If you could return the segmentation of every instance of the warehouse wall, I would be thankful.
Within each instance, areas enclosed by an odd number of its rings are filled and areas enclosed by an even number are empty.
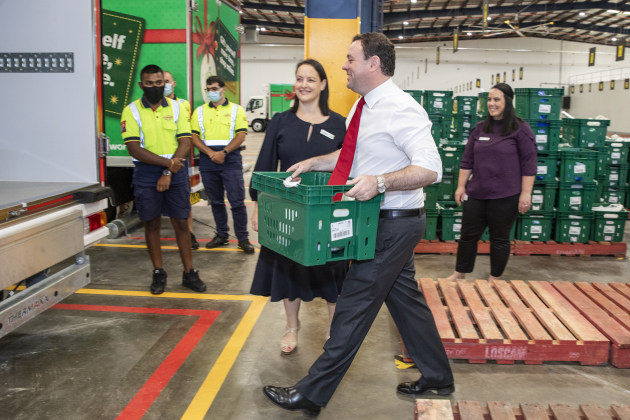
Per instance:
[[[475,95],[481,91],[486,91],[498,80],[505,81],[515,87],[543,87],[552,88],[565,87],[565,95],[570,95],[569,85],[588,80],[605,80],[606,89],[591,96],[572,94],[570,113],[577,118],[587,118],[597,115],[604,115],[611,120],[611,131],[630,133],[630,119],[619,116],[623,109],[630,107],[630,89],[624,89],[624,84],[618,82],[614,91],[609,91],[608,82],[611,78],[624,80],[630,72],[630,57],[625,61],[615,62],[615,47],[598,45],[594,67],[588,67],[588,54],[591,44],[529,38],[460,41],[458,52],[452,53],[452,43],[421,43],[398,45],[395,81],[402,89],[433,90],[453,90],[455,95]],[[242,43],[242,102],[246,103],[248,96],[265,93],[266,83],[292,82],[295,64],[303,58],[303,47],[300,40],[288,40],[295,45],[277,45],[287,44],[287,40],[274,37],[260,37],[259,42],[255,44]],[[439,65],[437,61],[437,46],[441,48]],[[327,68],[328,72],[341,70]],[[476,86],[478,78],[480,87]]]

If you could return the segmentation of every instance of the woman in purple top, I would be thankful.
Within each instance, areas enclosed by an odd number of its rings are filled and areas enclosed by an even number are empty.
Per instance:
[[[490,91],[488,97],[488,118],[475,126],[471,133],[461,161],[458,184],[455,194],[455,199],[458,205],[463,205],[463,216],[455,270],[449,279],[453,280],[464,278],[466,273],[472,273],[477,253],[477,244],[487,225],[490,233],[490,261],[491,269],[489,280],[496,279],[503,274],[510,254],[510,232],[519,212],[524,213],[530,209],[532,190],[537,169],[537,157],[535,137],[528,123],[516,117],[513,102],[514,92],[508,84],[498,83]]]

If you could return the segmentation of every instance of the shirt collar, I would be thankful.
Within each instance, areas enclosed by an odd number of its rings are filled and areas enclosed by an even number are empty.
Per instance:
[[[147,100],[144,95],[141,98],[141,102],[144,107],[147,108],[152,108],[148,101]],[[168,103],[165,97],[164,97],[161,102],[160,105],[164,107],[168,107]]]
[[[391,89],[395,86],[393,82],[391,77],[384,82],[380,85],[373,89],[364,96],[366,104],[368,108],[372,108],[379,100],[391,94]]]
[[[227,98],[225,98],[225,102],[224,100],[223,104],[219,105],[220,106],[227,106],[229,102]],[[209,107],[214,108],[218,108],[213,105],[213,102],[208,102]]]

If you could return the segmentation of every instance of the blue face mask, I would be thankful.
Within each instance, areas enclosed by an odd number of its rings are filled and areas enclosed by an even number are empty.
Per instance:
[[[168,96],[172,94],[173,92],[173,84],[171,83],[165,83],[164,90],[164,96]]]
[[[207,93],[207,97],[209,101],[214,102],[218,102],[221,98],[221,92],[219,91],[210,91],[208,92]]]

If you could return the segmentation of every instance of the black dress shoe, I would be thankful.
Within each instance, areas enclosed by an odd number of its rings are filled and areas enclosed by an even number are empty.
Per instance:
[[[312,402],[298,392],[292,387],[282,388],[284,387],[266,386],[263,389],[264,394],[275,404],[282,408],[289,410],[301,410],[305,413],[315,415],[319,414],[321,407]]]
[[[455,390],[454,384],[442,385],[429,385],[422,383],[419,380],[414,382],[406,382],[399,384],[397,388],[397,392],[402,394],[409,395],[420,395],[429,392],[433,392],[440,396],[452,394]]]

